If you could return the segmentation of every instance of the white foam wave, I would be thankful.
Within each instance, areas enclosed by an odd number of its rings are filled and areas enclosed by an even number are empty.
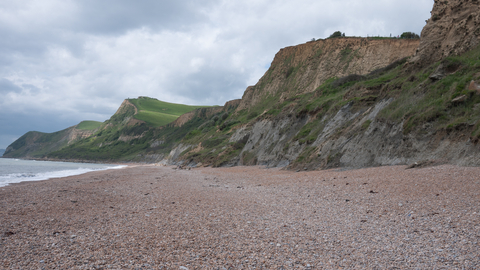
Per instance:
[[[5,175],[0,175],[0,187],[6,186],[6,185],[14,183],[18,183],[26,181],[38,181],[71,176],[79,175],[90,172],[95,171],[99,171],[113,169],[122,169],[128,166],[123,165],[119,165],[115,166],[98,169],[85,168],[81,168],[70,170],[65,170],[49,172],[37,173],[16,173]]]

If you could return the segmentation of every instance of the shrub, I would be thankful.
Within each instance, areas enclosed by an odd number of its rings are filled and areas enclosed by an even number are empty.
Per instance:
[[[330,38],[335,38],[344,36],[341,31],[337,31],[335,32],[328,37]]]
[[[399,37],[406,39],[419,39],[420,37],[419,35],[412,32],[405,32]]]

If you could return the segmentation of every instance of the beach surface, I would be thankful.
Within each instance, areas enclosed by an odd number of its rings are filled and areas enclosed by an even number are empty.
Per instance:
[[[480,269],[480,169],[443,165],[424,168],[408,169],[404,166],[395,166],[349,170],[338,170],[295,172],[258,167],[202,168],[184,170],[161,166],[145,165],[116,170],[100,171],[65,178],[17,184],[0,188],[0,269]]]

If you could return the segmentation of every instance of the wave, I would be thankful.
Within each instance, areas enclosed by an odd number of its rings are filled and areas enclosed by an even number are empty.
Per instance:
[[[26,181],[38,181],[71,176],[79,175],[94,171],[98,171],[114,169],[122,169],[128,166],[122,165],[117,166],[108,167],[102,168],[82,168],[67,170],[54,171],[50,172],[32,173],[15,173],[4,175],[0,175],[0,187],[6,186],[6,185],[14,183],[18,183]]]

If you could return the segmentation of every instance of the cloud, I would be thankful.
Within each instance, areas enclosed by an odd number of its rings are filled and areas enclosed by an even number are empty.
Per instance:
[[[229,1],[225,0],[194,1],[190,0],[141,1],[111,0],[100,1],[88,0],[13,0],[0,2],[0,93],[2,97],[0,101],[0,126],[12,125],[8,132],[18,137],[30,130],[52,131],[68,127],[86,119],[104,121],[112,115],[125,98],[149,96],[170,102],[200,105],[223,105],[226,101],[241,97],[247,86],[255,84],[269,66],[275,54],[280,48],[305,42],[313,38],[325,38],[337,30],[356,36],[400,34],[405,31],[420,32],[433,5],[432,0],[380,1],[355,1],[351,0],[325,1],[302,0],[298,1],[262,0]],[[1,139],[0,149],[11,143]],[[8,119],[21,119],[22,125],[17,121]]]
[[[16,85],[9,80],[4,78],[0,78],[0,94],[2,95],[7,94],[13,92],[13,93],[17,93],[22,91],[22,88]]]

